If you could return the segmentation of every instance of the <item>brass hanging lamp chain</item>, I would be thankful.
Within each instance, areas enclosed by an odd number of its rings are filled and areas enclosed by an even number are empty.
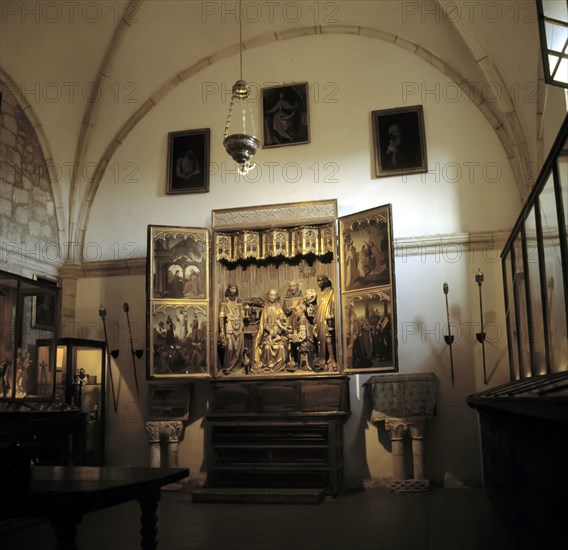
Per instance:
[[[243,78],[243,68],[242,70],[243,65],[242,58],[243,60],[242,49],[243,51],[242,34],[242,10],[241,6],[242,0],[239,0],[239,45],[240,67],[240,79],[242,82]]]

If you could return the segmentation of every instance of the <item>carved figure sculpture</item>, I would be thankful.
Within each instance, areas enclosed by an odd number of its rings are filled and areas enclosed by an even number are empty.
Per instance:
[[[279,301],[278,295],[276,289],[272,289],[268,292],[266,302],[262,310],[258,331],[255,343],[255,370],[260,371],[277,372],[285,368],[288,362],[289,354],[288,324],[286,315]]]
[[[298,369],[303,370],[314,370],[314,365],[315,351],[316,349],[314,341],[313,327],[304,314],[299,323],[299,327],[297,336],[298,350]]]
[[[220,306],[219,317],[219,339],[220,345],[224,348],[223,369],[223,373],[227,375],[236,367],[241,367],[244,350],[244,329],[243,325],[244,311],[242,304],[238,300],[238,287],[235,285],[229,285],[225,292],[225,299]]]
[[[283,308],[287,318],[291,337],[290,340],[290,363],[298,363],[298,353],[299,341],[298,336],[301,319],[305,310],[305,303],[298,281],[289,281],[289,287],[283,301]]]
[[[315,370],[319,371],[330,370],[337,370],[336,356],[335,351],[335,299],[331,281],[326,275],[320,274],[317,278],[317,282],[321,291],[321,295],[314,320],[314,333],[317,340],[317,356]]]

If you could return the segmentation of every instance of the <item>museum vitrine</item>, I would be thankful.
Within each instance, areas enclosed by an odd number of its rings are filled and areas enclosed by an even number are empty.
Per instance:
[[[23,400],[47,400],[55,398],[55,351],[39,355],[38,342],[45,339],[52,339],[57,337],[59,314],[59,289],[55,283],[42,279],[35,280],[9,273],[0,270],[0,399]]]
[[[564,123],[549,156],[502,252],[503,275],[511,377],[512,381],[543,375],[568,371],[568,246],[567,242],[568,152],[568,117]]]
[[[336,376],[343,373],[397,371],[396,336],[396,309],[391,206],[386,205],[341,218],[337,217],[337,201],[329,200],[218,210],[212,211],[212,229],[148,225],[147,288],[147,373],[149,378],[185,377],[244,378],[311,376]]]
[[[568,384],[568,147],[568,116],[563,124],[501,255],[509,352],[510,382],[467,397],[468,404],[479,412],[483,462],[484,484],[488,495],[507,528],[522,548],[554,548],[564,535],[564,487],[568,486],[568,477],[564,459],[568,454],[568,441],[566,437],[566,400]],[[522,479],[522,490],[518,489]]]
[[[75,338],[59,338],[55,347],[55,397],[57,401],[74,406],[85,414],[86,427],[83,465],[104,465],[105,437],[105,396],[106,346],[103,341]],[[38,361],[53,353],[53,340],[38,340]]]

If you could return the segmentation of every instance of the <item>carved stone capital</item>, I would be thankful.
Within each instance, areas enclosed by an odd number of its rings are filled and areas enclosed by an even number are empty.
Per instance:
[[[177,443],[183,432],[183,421],[146,421],[145,426],[150,444],[151,443],[156,443],[165,438],[169,443]]]
[[[158,422],[146,422],[145,427],[150,444],[151,443],[158,443],[160,440],[160,427]]]
[[[178,443],[183,431],[183,421],[167,421],[169,422],[164,422],[164,424],[162,432],[167,439],[169,443]]]
[[[402,440],[408,432],[408,422],[402,419],[390,417],[385,418],[385,428],[389,435],[391,441],[396,440]]]

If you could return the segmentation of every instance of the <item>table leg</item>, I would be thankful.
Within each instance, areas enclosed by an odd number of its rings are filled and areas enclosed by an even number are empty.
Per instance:
[[[139,500],[141,508],[141,531],[142,539],[141,546],[142,550],[156,550],[158,542],[157,536],[158,534],[157,523],[157,515],[158,497],[146,497]]]
[[[50,522],[53,526],[56,538],[56,550],[77,550],[76,540],[77,526],[80,521],[72,517],[65,517],[67,518],[54,519]]]

